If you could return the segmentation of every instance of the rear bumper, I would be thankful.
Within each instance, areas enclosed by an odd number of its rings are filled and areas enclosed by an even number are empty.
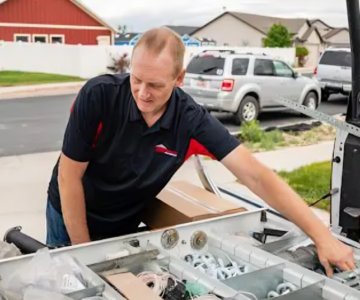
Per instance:
[[[334,93],[341,92],[339,93],[347,92],[345,93],[351,92],[352,88],[352,85],[350,84],[339,83],[333,82],[329,82],[319,81],[319,86],[324,90],[330,93],[332,92]]]
[[[194,95],[189,94],[198,104],[203,106],[204,107],[209,111],[226,112],[232,112],[233,106],[235,100],[231,98],[231,99],[227,98],[225,94],[222,94],[220,92],[217,98],[211,98],[201,97]]]

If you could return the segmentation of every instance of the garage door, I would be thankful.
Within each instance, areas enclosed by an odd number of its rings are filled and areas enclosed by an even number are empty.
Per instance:
[[[320,52],[320,50],[319,45],[313,44],[306,44],[304,45],[309,51],[309,55],[306,63],[306,67],[315,67],[318,63]]]

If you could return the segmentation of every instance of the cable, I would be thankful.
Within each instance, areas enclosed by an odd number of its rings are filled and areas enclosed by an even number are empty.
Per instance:
[[[208,294],[210,295],[196,296],[191,298],[191,300],[219,300],[221,299],[216,296],[212,294]]]
[[[168,286],[168,280],[171,279],[175,282],[175,287],[179,282],[183,284],[181,281],[174,276],[167,272],[165,273],[159,273],[157,274],[152,272],[146,271],[137,275],[138,279],[139,278],[147,285],[158,295],[162,297],[164,296],[165,291]]]
[[[311,207],[315,205],[321,201],[322,201],[335,194],[339,192],[339,189],[337,188],[333,188],[335,189],[330,190],[328,194],[325,195],[318,200],[310,204],[309,203],[309,207]]]

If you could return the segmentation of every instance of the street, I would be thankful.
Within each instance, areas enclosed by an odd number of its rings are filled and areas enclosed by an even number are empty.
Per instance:
[[[67,119],[69,115],[69,110],[75,95],[61,95],[57,96],[39,97],[5,100],[0,101],[0,156],[8,156],[35,153],[54,151],[60,150]],[[289,113],[265,113],[259,117],[262,126],[273,126],[295,122],[308,120],[307,117]],[[332,115],[345,112],[346,108],[346,98],[342,96],[334,97],[327,103],[322,103],[319,110],[328,114]],[[232,132],[238,131],[239,127],[232,124],[231,119],[231,115],[225,114],[213,114]]]

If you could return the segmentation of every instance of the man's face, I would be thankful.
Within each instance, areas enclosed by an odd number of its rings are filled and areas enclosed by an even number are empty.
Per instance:
[[[174,60],[169,53],[165,51],[159,55],[154,54],[141,46],[134,51],[132,59],[131,80],[130,79],[132,93],[139,109],[144,114],[151,115],[155,115],[163,110],[172,93],[174,87],[181,86],[184,76],[184,71],[176,78],[174,78]]]

